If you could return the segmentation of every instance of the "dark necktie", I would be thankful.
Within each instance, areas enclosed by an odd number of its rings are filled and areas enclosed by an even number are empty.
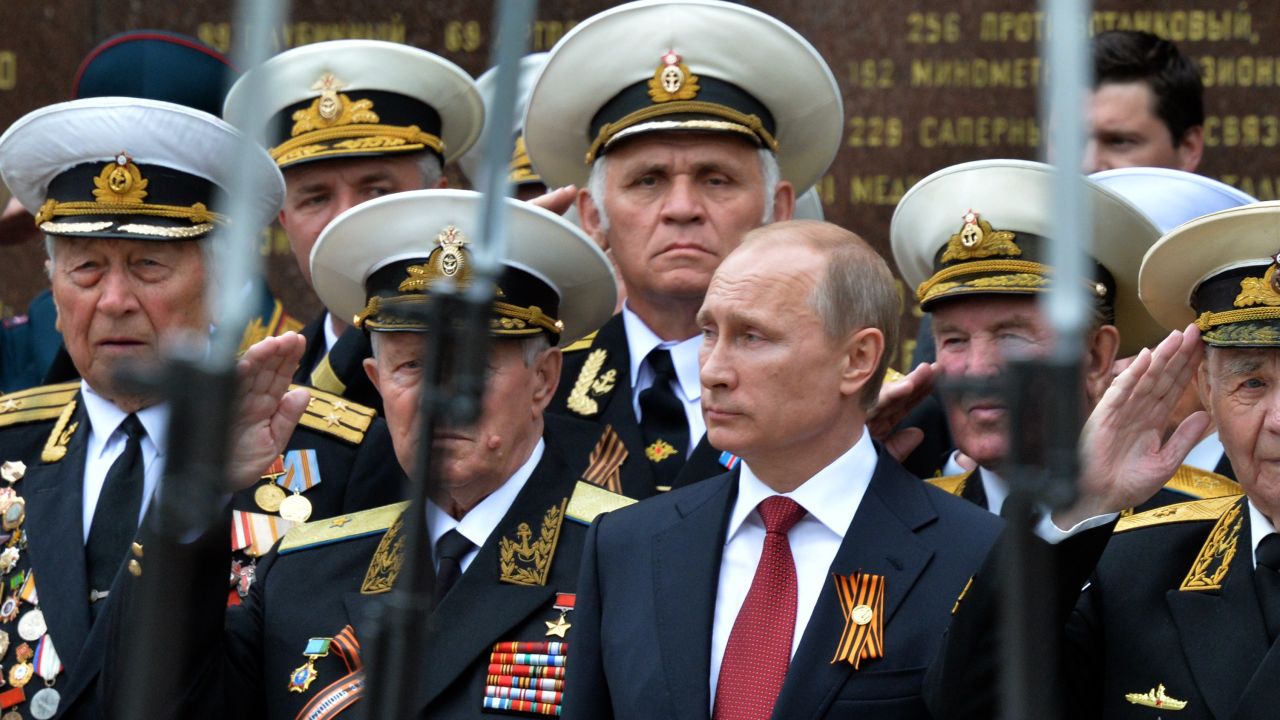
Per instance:
[[[672,389],[672,384],[677,378],[669,350],[656,348],[646,356],[646,361],[654,372],[652,385],[640,393],[641,427],[646,445],[645,455],[653,468],[657,485],[671,487],[685,459],[689,440],[689,427],[683,404]]]
[[[774,496],[763,500],[757,509],[764,523],[766,532],[761,558],[748,593],[735,621],[727,643],[718,679],[713,716],[714,720],[764,720],[770,718],[788,668],[795,629],[797,596],[797,575],[787,533],[806,513],[804,508],[788,497]]]
[[[435,599],[438,604],[458,580],[461,574],[461,559],[476,546],[454,528],[445,533],[437,542],[436,550],[437,556],[437,572],[435,588]]]
[[[118,427],[126,436],[125,447],[109,468],[93,515],[86,550],[86,569],[90,590],[105,594],[110,588],[115,575],[128,552],[128,548],[137,531],[144,486],[144,463],[141,450],[141,439],[147,433],[135,414],[129,414]],[[95,615],[99,603],[94,603]]]
[[[1270,642],[1274,642],[1280,633],[1280,534],[1272,533],[1263,538],[1256,549],[1255,585]]]

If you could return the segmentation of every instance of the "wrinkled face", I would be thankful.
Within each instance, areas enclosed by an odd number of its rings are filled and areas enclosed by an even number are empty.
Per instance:
[[[612,254],[630,296],[701,298],[721,261],[740,244],[744,234],[762,224],[765,201],[761,163],[755,147],[745,140],[715,134],[683,133],[649,133],[629,140],[609,152],[606,178],[605,205],[610,224],[603,241]]]
[[[443,492],[482,499],[498,487],[524,463],[542,431],[541,415],[558,381],[561,355],[557,349],[543,353],[531,368],[525,366],[520,342],[500,339],[492,344],[481,417],[472,428],[440,428],[433,449],[441,460]],[[410,332],[375,333],[376,357],[364,360],[367,373],[383,399],[385,415],[397,459],[407,474],[413,470],[420,438],[418,416],[421,399],[426,346],[423,334]]]
[[[1211,348],[1198,374],[1202,397],[1217,427],[1222,444],[1239,482],[1264,513],[1274,519],[1280,511],[1280,351],[1272,349],[1243,349]]]
[[[1127,167],[1160,167],[1192,171],[1198,163],[1198,153],[1195,162],[1191,162],[1185,149],[1175,143],[1168,128],[1156,113],[1156,98],[1149,85],[1141,81],[1120,83],[1104,83],[1092,94],[1090,114],[1091,129],[1086,152],[1085,171],[1090,172]]]
[[[1035,298],[1025,296],[1015,297],[973,296],[942,301],[932,309],[932,328],[937,350],[937,360],[945,378],[994,378],[1002,372],[1008,359],[1016,357],[1029,358],[1047,357],[1051,349],[1052,331],[1038,309]],[[984,467],[998,468],[1008,455],[1008,407],[1002,398],[964,395],[944,399],[948,421],[956,447]]]
[[[841,374],[847,358],[841,344],[829,338],[809,300],[824,268],[823,255],[803,244],[789,247],[758,243],[731,255],[714,276],[698,317],[703,339],[700,351],[702,402],[709,443],[753,462],[753,458],[768,458],[825,446],[823,440],[840,429],[837,421],[846,396],[841,387]]]
[[[311,251],[322,230],[334,217],[362,202],[388,194],[422,188],[424,179],[416,156],[409,156],[325,160],[297,165],[285,170],[286,190],[284,206],[279,215],[279,221],[288,236],[296,260],[307,283],[311,285],[310,257]]]
[[[95,391],[113,400],[120,395],[114,375],[127,364],[159,361],[161,339],[177,331],[190,331],[207,336],[209,326],[205,308],[205,267],[203,250],[197,241],[147,241],[103,239],[55,239],[55,256],[52,262],[51,288],[58,313],[57,325],[76,369]]]

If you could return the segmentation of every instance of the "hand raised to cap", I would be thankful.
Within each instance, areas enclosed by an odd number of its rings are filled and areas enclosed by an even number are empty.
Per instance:
[[[1054,513],[1053,521],[1060,528],[1067,529],[1088,518],[1134,507],[1150,498],[1168,481],[1207,428],[1211,419],[1201,410],[1186,417],[1167,441],[1163,436],[1170,416],[1183,390],[1198,369],[1204,353],[1199,331],[1194,324],[1183,331],[1174,331],[1153,350],[1143,349],[1126,370],[1117,377],[1087,420],[1081,435],[1082,470],[1080,481],[1080,498],[1072,508]]]
[[[245,489],[256,483],[275,458],[281,453],[305,411],[309,400],[309,392],[303,388],[289,390],[291,378],[305,349],[305,340],[301,335],[291,332],[263,340],[250,347],[240,359],[237,366],[239,394],[236,407],[236,422],[231,435],[233,454],[229,467],[229,475],[233,490]]]
[[[900,422],[933,391],[937,375],[937,363],[922,363],[908,374],[891,381],[887,378],[880,390],[876,404],[868,413],[866,423],[872,438],[885,445],[886,450],[899,462],[909,455],[924,439],[924,432],[918,428],[906,428],[893,432]]]

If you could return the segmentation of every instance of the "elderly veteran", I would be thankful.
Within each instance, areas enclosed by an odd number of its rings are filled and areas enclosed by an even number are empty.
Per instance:
[[[916,287],[921,308],[931,315],[941,377],[977,379],[999,377],[1009,359],[1048,357],[1054,338],[1038,302],[1051,283],[1051,268],[1045,264],[1058,229],[1050,211],[1053,169],[1049,165],[1019,160],[986,160],[952,166],[923,179],[902,198],[892,220],[891,239],[897,263],[909,284]],[[1092,277],[1089,281],[1094,316],[1082,349],[1084,407],[1092,408],[1110,383],[1115,358],[1155,344],[1162,331],[1138,299],[1137,278],[1143,253],[1158,239],[1160,231],[1140,210],[1112,191],[1085,179],[1085,190],[1093,215]],[[955,448],[945,460],[942,477],[930,479],[931,483],[999,514],[1010,489],[1000,474],[1009,458],[1009,418],[1005,400],[968,393],[943,400]],[[1161,503],[1239,493],[1233,480],[1186,466],[1170,479],[1168,489],[1152,502]],[[960,452],[977,463],[977,468],[966,472],[955,461]]]
[[[601,517],[587,536],[564,717],[578,720],[612,718],[713,718],[717,720],[827,718],[925,718],[920,685],[957,596],[997,535],[1000,520],[963,501],[918,481],[873,441],[864,423],[888,364],[885,352],[897,336],[899,298],[886,264],[863,240],[835,225],[795,220],[753,230],[717,269],[698,317],[703,336],[700,352],[702,391],[710,441],[743,458],[737,469]]]
[[[47,717],[57,708],[67,717],[98,716],[97,699],[88,689],[101,661],[105,631],[100,616],[126,560],[143,511],[166,462],[169,408],[155,392],[126,385],[118,377],[122,369],[149,370],[161,357],[161,345],[176,335],[200,339],[210,332],[206,299],[217,228],[229,220],[219,212],[220,192],[236,178],[254,187],[254,215],[238,219],[255,227],[269,223],[283,195],[283,182],[265,152],[255,155],[249,168],[232,167],[240,140],[233,128],[210,115],[183,106],[131,98],[100,98],[53,105],[23,117],[0,138],[0,164],[6,182],[36,218],[47,242],[52,290],[60,329],[81,380],[0,396],[0,461],[4,461],[4,558],[0,563],[9,603],[0,607],[0,662],[10,671],[0,704],[22,716]],[[318,394],[305,409],[302,426],[290,439],[283,463],[297,470],[263,482],[258,491],[282,500],[292,490],[293,521],[302,521],[309,505],[318,518],[398,497],[403,475],[381,462],[391,446],[385,426],[357,406],[339,407],[337,398]],[[255,556],[265,553],[291,521],[261,507],[250,491],[234,497],[238,534],[227,533],[240,553],[236,581],[246,592],[252,580]],[[226,603],[230,595],[224,566],[221,586],[208,588],[210,602]],[[28,686],[34,672],[44,679]]]
[[[608,251],[628,294],[622,310],[591,339],[566,351],[566,368],[551,410],[610,427],[626,449],[620,490],[640,498],[721,472],[720,452],[702,441],[705,425],[700,405],[697,358],[700,340],[696,315],[714,270],[750,229],[793,216],[796,188],[809,188],[826,171],[840,146],[843,124],[842,96],[827,64],[814,47],[788,26],[756,10],[720,0],[643,0],[608,9],[579,23],[552,49],[531,96],[525,120],[525,145],[534,168],[549,186],[578,184],[581,226]]]
[[[1139,281],[1142,298],[1154,317],[1166,327],[1195,324],[1173,334],[1153,352],[1145,351],[1120,375],[1089,420],[1082,442],[1086,464],[1080,505],[1053,521],[1060,527],[1137,504],[1155,492],[1212,419],[1245,495],[1188,502],[1122,518],[1112,534],[1109,524],[1061,542],[1056,598],[1067,717],[1270,718],[1280,703],[1280,574],[1280,536],[1280,481],[1274,460],[1280,431],[1280,294],[1275,257],[1280,253],[1280,203],[1267,202],[1219,212],[1186,223],[1163,237],[1145,256]],[[995,655],[990,639],[999,579],[983,570],[962,602],[931,684],[931,701],[940,718],[991,717]],[[1195,372],[1206,413],[1192,413],[1165,442],[1165,425],[1189,376]]]
[[[245,74],[228,92],[222,116],[234,122],[252,118],[267,125],[269,153],[284,174],[286,194],[278,220],[287,235],[304,282],[313,287],[309,257],[320,233],[334,217],[359,203],[395,192],[445,186],[443,165],[466,152],[480,135],[484,108],[472,78],[458,66],[434,54],[402,44],[371,40],[337,40],[301,46],[281,53]],[[308,344],[293,380],[381,410],[380,399],[361,366],[370,353],[367,336],[359,331],[345,333],[352,319],[325,311],[301,330]],[[249,107],[248,86],[261,81],[263,105]]]
[[[1207,214],[1257,202],[1255,198],[1233,187],[1204,176],[1179,170],[1149,167],[1125,167],[1091,174],[1090,179],[1118,193],[1138,207],[1165,233],[1186,222]],[[1205,435],[1188,456],[1184,464],[1234,479],[1234,473],[1224,452],[1216,431],[1211,424]],[[1204,409],[1200,402],[1197,384],[1194,376],[1171,417],[1167,431],[1171,432],[1194,411]],[[1130,356],[1118,360],[1112,373],[1118,374],[1134,357]]]
[[[426,510],[439,604],[429,618],[430,636],[411,666],[414,717],[469,718],[491,711],[558,715],[567,650],[575,643],[578,561],[591,512],[629,501],[578,479],[585,473],[617,471],[592,451],[600,429],[582,421],[544,416],[561,369],[561,348],[606,321],[616,289],[607,260],[589,239],[557,215],[513,200],[508,202],[510,245],[490,317],[493,343],[481,416],[473,427],[441,427],[432,442],[439,459],[439,488]],[[405,540],[399,504],[295,528],[266,563],[247,603],[231,610],[203,601],[202,585],[217,585],[225,551],[219,528],[187,546],[151,540],[141,577],[129,576],[118,621],[130,628],[147,593],[196,610],[188,620],[168,619],[175,647],[188,655],[175,664],[191,671],[157,687],[155,698],[171,697],[182,717],[328,717],[362,698],[361,649],[375,631],[368,612],[395,584]],[[440,281],[468,282],[470,255],[482,196],[464,190],[414,191],[372,201],[339,216],[320,238],[311,259],[317,289],[328,307],[370,333],[375,354],[364,366],[383,397],[398,461],[407,468],[413,463],[420,443],[418,414],[430,328],[397,310],[423,308]],[[265,390],[242,437],[250,466],[268,460],[282,428],[296,415],[300,393],[286,393],[287,366],[300,350],[301,339],[271,338],[245,356]],[[176,587],[164,580],[167,568],[192,562],[201,569],[192,587]],[[128,647],[116,647],[111,656],[126,673]],[[596,499],[593,511],[582,510],[584,499]]]

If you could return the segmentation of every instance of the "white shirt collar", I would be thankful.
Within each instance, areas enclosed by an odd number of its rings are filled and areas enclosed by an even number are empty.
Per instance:
[[[986,497],[988,510],[995,514],[1000,514],[1004,503],[1009,494],[1009,487],[1007,482],[997,474],[992,471],[980,466],[978,471]]]
[[[701,340],[700,335],[681,341],[664,341],[655,334],[639,316],[634,313],[624,300],[622,313],[629,354],[631,387],[638,390],[641,366],[647,356],[653,349],[661,347],[670,351],[680,387],[686,401],[691,402],[699,399],[701,390],[700,383],[698,357]]]
[[[324,316],[322,324],[324,333],[326,354],[332,350],[340,336],[334,331],[332,324],[333,319],[330,313],[326,312]]]
[[[872,441],[864,426],[858,441],[847,451],[792,492],[783,494],[798,503],[814,518],[839,537],[844,537],[866,491],[878,460]],[[738,496],[729,521],[725,541],[731,540],[761,501],[778,493],[767,486],[757,477],[744,459],[741,465]]]
[[[1271,521],[1249,500],[1248,505],[1250,514],[1251,544],[1253,551],[1251,558],[1253,562],[1253,567],[1256,567],[1256,552],[1261,540],[1271,533],[1275,533],[1276,529]]]
[[[128,414],[111,402],[96,393],[83,379],[81,385],[81,395],[91,427],[87,448],[88,458],[101,457],[109,440]],[[167,435],[169,412],[168,404],[157,404],[140,410],[135,413],[147,433],[143,441],[143,448],[149,453],[163,456]]]
[[[529,458],[507,481],[473,508],[460,520],[455,519],[433,502],[428,501],[428,524],[433,550],[439,539],[448,531],[455,528],[478,548],[482,547],[510,508],[516,497],[529,479],[545,451],[545,442],[540,438]]]

